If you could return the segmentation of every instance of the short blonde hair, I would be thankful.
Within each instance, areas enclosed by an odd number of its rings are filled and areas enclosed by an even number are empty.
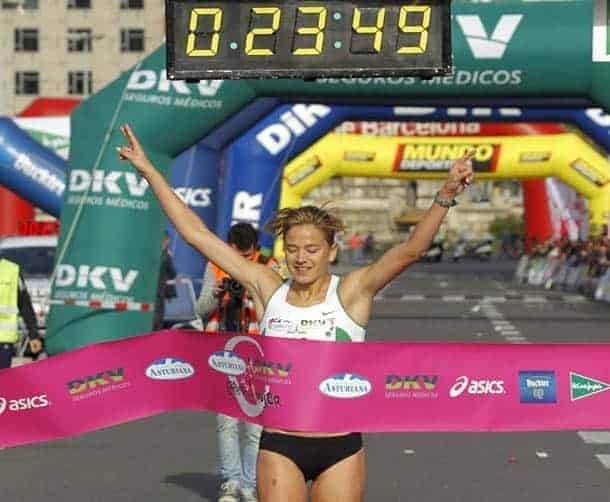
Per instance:
[[[270,221],[265,226],[265,230],[273,234],[274,236],[284,238],[287,232],[293,227],[299,225],[311,224],[320,229],[324,233],[325,238],[329,245],[334,245],[336,234],[344,230],[344,222],[327,208],[329,204],[325,204],[321,207],[310,205],[304,206],[297,208],[284,208],[278,211]]]

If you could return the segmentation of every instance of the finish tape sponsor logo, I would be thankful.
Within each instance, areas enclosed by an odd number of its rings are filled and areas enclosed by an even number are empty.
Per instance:
[[[500,395],[505,393],[504,380],[477,379],[471,379],[466,376],[459,376],[449,391],[449,396],[452,398],[457,398],[463,395],[481,396],[494,395]]]
[[[38,395],[29,396],[13,399],[7,399],[3,397],[0,397],[0,416],[6,412],[18,412],[28,410],[48,407],[52,403],[50,403],[46,394],[40,394]]]
[[[318,170],[322,165],[320,159],[317,154],[301,163],[298,164],[292,168],[284,170],[284,178],[290,186],[294,186]]]
[[[579,158],[569,164],[572,168],[589,181],[598,186],[603,186],[610,181],[608,173],[602,172],[590,164],[586,162],[581,158]]]
[[[213,369],[226,375],[237,376],[243,374],[246,370],[246,363],[242,358],[232,351],[225,350],[214,352],[208,359],[208,363]]]
[[[258,381],[269,383],[291,384],[290,375],[293,366],[292,362],[284,363],[274,361],[254,359],[256,360],[248,360],[247,364],[252,370],[254,378]]]
[[[400,376],[402,375],[388,374],[385,379],[385,399],[405,398],[414,399],[437,399],[439,395],[436,389],[439,377],[438,375],[418,375],[420,374]]]
[[[557,403],[557,387],[555,371],[519,371],[520,402],[525,404],[550,403]]]
[[[124,370],[121,366],[117,368],[100,371],[94,374],[78,377],[70,380],[66,384],[69,393],[74,401],[77,401],[99,396],[105,393],[124,389],[129,387],[131,383],[125,380]]]
[[[372,389],[372,385],[365,377],[354,374],[346,373],[331,376],[322,381],[319,386],[320,392],[329,397],[343,399],[350,399],[362,397],[370,393]]]
[[[181,359],[170,357],[155,360],[145,369],[145,374],[148,378],[156,380],[180,380],[192,377],[195,373],[193,366],[187,361]]]
[[[523,152],[519,154],[519,162],[525,163],[546,162],[550,161],[552,153],[547,151],[542,151],[540,152]]]
[[[396,157],[396,161],[393,170],[399,172],[429,172],[448,171],[454,161],[462,157],[467,152],[474,149],[475,153],[472,162],[474,172],[491,172],[495,170],[500,151],[500,144],[465,144],[421,143],[416,144],[399,144]]]
[[[239,335],[228,339],[223,350],[214,352],[208,360],[209,365],[215,370],[227,375],[228,380],[226,384],[230,394],[234,396],[238,405],[244,414],[250,417],[256,417],[261,415],[266,406],[279,406],[279,396],[272,394],[269,383],[264,383],[263,389],[255,389],[254,382],[254,364],[247,364],[234,350],[241,344],[247,344],[254,348],[260,358],[264,360],[264,354],[261,345],[254,339],[248,336]]]
[[[572,372],[570,372],[570,395],[571,401],[576,401],[585,398],[610,390],[610,384],[597,379]]]

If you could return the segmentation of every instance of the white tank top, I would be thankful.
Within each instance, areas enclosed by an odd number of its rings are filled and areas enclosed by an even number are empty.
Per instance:
[[[367,331],[348,316],[340,301],[337,290],[340,279],[337,275],[332,275],[324,302],[306,307],[299,307],[288,304],[286,300],[291,281],[286,281],[274,292],[267,305],[261,324],[261,333],[268,336],[328,341],[344,341],[363,342]]]

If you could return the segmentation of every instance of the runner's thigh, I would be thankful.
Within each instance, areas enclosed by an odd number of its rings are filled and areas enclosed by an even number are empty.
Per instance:
[[[306,484],[302,473],[293,461],[281,454],[262,449],[259,451],[257,463],[257,489],[259,502],[306,502]]]
[[[360,502],[364,501],[364,494],[366,482],[366,462],[364,448],[335,464],[320,474],[312,484],[311,491],[311,502]]]

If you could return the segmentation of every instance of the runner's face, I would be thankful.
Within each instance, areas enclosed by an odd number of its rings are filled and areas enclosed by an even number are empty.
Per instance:
[[[337,253],[337,245],[330,246],[326,240],[324,232],[313,224],[304,224],[291,227],[284,237],[284,247],[287,267],[296,282],[303,284],[311,283],[327,274],[329,265],[335,258]]]

